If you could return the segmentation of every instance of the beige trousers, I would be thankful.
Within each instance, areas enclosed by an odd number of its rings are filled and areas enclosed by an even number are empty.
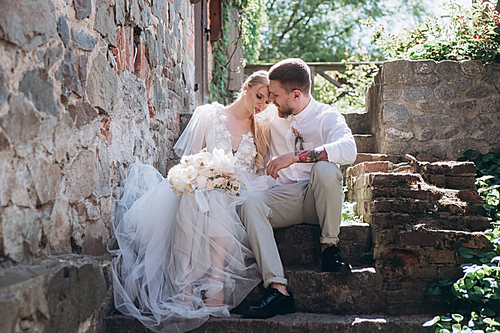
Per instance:
[[[301,181],[296,183],[277,186],[265,191],[252,193],[245,201],[241,208],[241,215],[242,221],[246,228],[252,250],[262,274],[265,288],[272,283],[286,284],[283,267],[274,237],[273,228],[280,228],[302,223],[319,224],[322,230],[322,235],[319,243],[332,244],[337,244],[340,230],[341,214],[341,209],[344,196],[342,185],[342,174],[338,167],[333,163],[321,161],[316,163],[311,170],[310,180]]]

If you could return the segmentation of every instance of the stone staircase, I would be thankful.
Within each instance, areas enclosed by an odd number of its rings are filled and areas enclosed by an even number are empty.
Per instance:
[[[401,333],[433,332],[433,328],[426,328],[421,325],[436,314],[446,313],[448,307],[437,297],[425,297],[425,289],[429,283],[448,278],[455,279],[461,276],[460,264],[465,262],[458,254],[458,247],[486,249],[490,246],[480,231],[488,227],[490,220],[481,216],[481,202],[472,183],[475,169],[473,164],[452,162],[427,163],[417,166],[408,163],[398,164],[396,157],[377,154],[360,154],[357,159],[365,161],[347,170],[350,199],[359,203],[358,211],[364,215],[365,222],[342,223],[339,246],[344,256],[354,267],[353,273],[326,273],[320,271],[319,227],[304,224],[276,230],[275,236],[285,268],[285,273],[296,300],[297,313],[272,318],[267,320],[242,318],[237,314],[239,309],[235,309],[230,318],[213,318],[193,332],[324,332],[329,331],[370,333],[374,332]],[[112,310],[104,321],[105,332],[149,332],[139,321]],[[263,295],[260,286],[247,296],[242,307]],[[442,187],[434,186],[437,181]]]
[[[371,227],[366,223],[341,224],[341,242],[340,247],[347,260],[352,263],[354,268],[351,274],[345,273],[327,273],[320,270],[320,253],[318,241],[320,230],[318,226],[302,225],[276,230],[275,235],[285,268],[285,274],[293,291],[298,312],[265,320],[255,319],[244,319],[235,313],[229,318],[212,318],[205,324],[193,332],[301,332],[324,332],[328,331],[349,332],[385,332],[389,333],[412,332],[431,332],[421,325],[433,315],[406,315],[402,316],[385,314],[387,307],[387,296],[383,289],[383,275],[375,269],[370,251],[372,247]],[[105,318],[105,332],[127,332],[133,333],[151,332],[136,320],[113,311]],[[260,285],[249,294],[242,307],[261,297],[262,291]],[[232,312],[238,312],[238,308]],[[403,308],[401,314],[405,313]]]

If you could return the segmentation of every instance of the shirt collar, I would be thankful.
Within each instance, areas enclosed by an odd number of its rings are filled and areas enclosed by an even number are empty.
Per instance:
[[[314,107],[315,103],[315,101],[313,97],[312,96],[308,104],[300,113],[296,115],[292,115],[295,119],[297,123],[300,123],[311,111]]]

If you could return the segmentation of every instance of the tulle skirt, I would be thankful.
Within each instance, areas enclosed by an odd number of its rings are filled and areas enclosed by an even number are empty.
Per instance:
[[[119,249],[111,252],[117,255],[113,260],[111,266],[113,277],[115,308],[124,314],[135,317],[151,330],[157,332],[184,332],[201,326],[211,315],[221,317],[229,316],[229,310],[237,306],[262,279],[249,246],[246,232],[237,214],[237,207],[242,204],[249,190],[263,190],[270,186],[269,177],[255,177],[249,174],[243,175],[247,190],[239,198],[221,190],[186,192],[180,197],[173,193],[168,182],[153,167],[141,164],[138,160],[131,166],[117,210],[117,223],[113,226]]]

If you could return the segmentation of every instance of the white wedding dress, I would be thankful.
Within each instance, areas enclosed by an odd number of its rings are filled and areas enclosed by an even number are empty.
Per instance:
[[[252,135],[248,133],[242,136],[238,149],[234,154],[237,158],[236,167],[245,184],[238,197],[221,190],[186,192],[180,197],[173,193],[167,180],[152,167],[136,161],[131,167],[124,186],[124,192],[118,204],[117,218],[114,230],[119,249],[110,251],[118,256],[113,259],[112,266],[115,307],[124,314],[135,317],[151,330],[158,332],[184,332],[201,326],[211,315],[220,317],[229,316],[229,311],[240,303],[261,280],[261,276],[249,247],[246,232],[237,214],[237,208],[252,190],[264,190],[273,185],[273,179],[267,176],[257,176],[254,160],[256,150]],[[228,153],[232,153],[231,136],[226,127],[221,104],[215,103],[197,108],[189,124],[174,148],[179,156],[195,153],[206,147],[210,152],[216,147]],[[218,298],[224,300],[222,306],[207,306],[207,300]]]

